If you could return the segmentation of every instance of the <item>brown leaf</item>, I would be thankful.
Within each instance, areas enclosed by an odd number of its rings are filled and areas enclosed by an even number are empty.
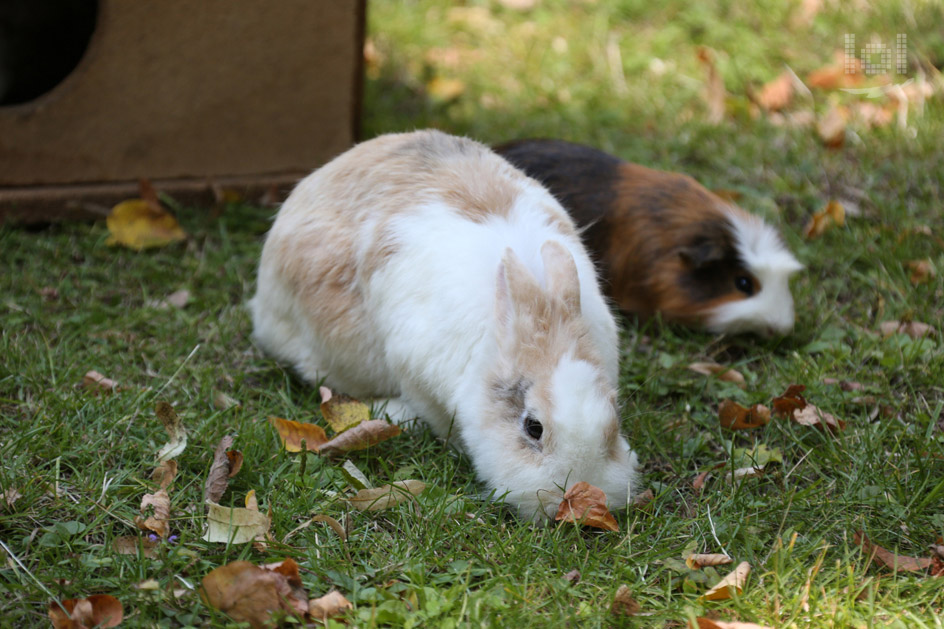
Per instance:
[[[841,390],[847,392],[860,391],[866,389],[865,385],[854,381],[840,380],[833,378],[824,378],[822,383],[829,385],[834,385],[838,384]]]
[[[108,628],[117,626],[123,621],[123,607],[120,601],[111,595],[99,594],[85,598],[62,600],[61,604],[54,601],[49,604],[48,613],[54,629],[90,629],[94,627]]]
[[[390,439],[401,434],[401,429],[396,425],[380,419],[376,419],[361,423],[334,437],[320,446],[317,451],[322,455],[329,456],[346,452],[365,449],[383,441]]]
[[[697,570],[703,567],[729,564],[733,561],[731,557],[725,554],[705,554],[695,553],[688,556],[685,560],[686,565],[691,569]]]
[[[575,584],[579,582],[581,578],[581,574],[579,570],[575,569],[565,574],[563,578],[570,583]]]
[[[706,470],[706,471],[699,473],[692,482],[692,486],[695,491],[701,491],[708,476],[711,472],[711,470]]]
[[[231,476],[231,460],[227,451],[233,444],[234,438],[227,434],[219,442],[214,453],[214,459],[205,482],[204,500],[209,502],[218,503],[228,486],[228,480]],[[241,466],[241,454],[238,462]]]
[[[324,623],[329,618],[333,618],[342,615],[348,610],[354,607],[339,591],[333,590],[327,594],[319,598],[310,600],[308,606],[308,613],[312,619]]]
[[[610,613],[617,616],[621,615],[632,616],[637,614],[641,611],[641,607],[637,601],[632,597],[631,591],[627,585],[623,584],[618,588],[610,607]]]
[[[754,429],[766,425],[770,419],[770,410],[765,406],[757,403],[748,409],[729,399],[725,399],[719,406],[719,421],[722,427],[732,430]]]
[[[147,558],[154,558],[158,555],[155,550],[158,545],[157,541],[145,537],[129,536],[121,536],[114,539],[112,543],[112,550],[118,554],[133,555],[137,555],[140,547],[142,555]]]
[[[880,331],[884,337],[888,337],[894,334],[905,334],[914,339],[922,338],[922,337],[935,334],[936,330],[931,326],[925,323],[914,321],[886,321],[880,324]]]
[[[409,500],[418,495],[425,489],[426,485],[422,481],[414,480],[395,481],[392,485],[384,485],[380,487],[359,490],[356,495],[348,499],[349,504],[362,511],[373,511],[386,509],[406,500]]]
[[[231,478],[235,476],[241,468],[243,463],[243,455],[241,451],[227,450],[226,452],[226,456],[229,462],[229,468],[228,477]]]
[[[819,119],[817,123],[817,132],[824,145],[829,148],[839,148],[843,145],[845,138],[846,123],[847,113],[845,109],[835,105],[830,107],[826,114]]]
[[[704,601],[712,601],[729,599],[735,590],[739,595],[743,590],[744,585],[751,570],[750,564],[746,562],[742,562],[736,568],[702,596],[698,599]]]
[[[323,428],[313,424],[298,422],[270,416],[269,420],[278,433],[286,451],[291,452],[300,452],[302,448],[301,442],[305,440],[305,450],[317,452],[321,446],[329,441]]]
[[[152,494],[145,494],[142,498],[140,509],[143,516],[147,511],[148,507],[153,508],[153,515],[145,517],[137,516],[134,523],[141,529],[151,531],[157,534],[162,538],[167,538],[169,533],[170,500],[166,490],[161,489]]]
[[[22,494],[14,488],[10,488],[5,491],[0,493],[0,506],[4,506],[10,509],[14,506],[15,502],[21,498]]]
[[[311,522],[321,522],[329,525],[329,526],[343,541],[347,541],[347,534],[343,526],[337,520],[330,516],[322,514],[318,514],[311,518]]]
[[[786,418],[792,417],[795,410],[803,409],[807,404],[806,400],[801,394],[807,388],[803,385],[795,384],[791,384],[782,395],[773,399],[772,403],[773,413],[778,416]]]
[[[767,111],[778,111],[787,107],[792,99],[794,92],[793,77],[790,72],[785,71],[780,76],[764,85],[756,99],[757,104],[763,109]]]
[[[289,614],[299,615],[294,602],[294,593],[286,575],[259,567],[247,561],[235,561],[210,571],[203,579],[200,594],[205,603],[223,612],[237,622],[248,622],[252,628],[272,627],[273,612],[282,611]]]
[[[82,387],[88,390],[95,391],[113,392],[118,390],[118,384],[113,380],[94,370],[90,370],[83,376]]]
[[[176,461],[172,460],[168,460],[160,463],[153,471],[151,475],[151,480],[159,484],[160,488],[166,490],[173,481],[176,476],[178,468]]]
[[[708,122],[714,124],[720,123],[724,118],[726,111],[726,102],[727,94],[724,83],[716,64],[714,51],[706,47],[702,46],[697,49],[697,58],[705,68],[707,75],[704,93],[704,98],[709,111]]]
[[[834,226],[842,227],[845,222],[845,208],[841,203],[835,200],[830,200],[826,207],[816,213],[811,217],[804,230],[805,237],[809,239],[818,237]]]
[[[854,88],[863,82],[864,78],[861,72],[861,62],[856,58],[848,58],[841,51],[836,53],[834,63],[815,70],[806,77],[806,85],[811,88],[830,90],[846,88]]]
[[[169,436],[169,440],[167,444],[158,451],[158,460],[163,461],[177,458],[185,449],[187,445],[187,432],[181,420],[171,405],[165,401],[161,401],[156,404],[155,411],[158,418],[161,422]]]
[[[334,393],[327,387],[320,387],[321,400],[320,409],[325,420],[336,433],[340,433],[370,419],[370,411],[367,405],[347,395]]]
[[[907,268],[911,269],[910,282],[914,285],[925,283],[935,276],[934,268],[929,259],[923,260],[913,260],[906,263]]]
[[[236,407],[240,407],[241,403],[239,401],[223,392],[218,390],[214,390],[213,395],[213,404],[216,409],[221,411]]]
[[[837,418],[831,414],[822,411],[812,404],[807,404],[803,409],[799,409],[794,411],[792,418],[796,423],[806,426],[813,426],[834,433],[836,433],[845,428],[846,422]]]
[[[862,548],[864,554],[868,556],[870,561],[894,571],[925,572],[935,566],[934,558],[921,558],[899,555],[872,543],[862,531],[855,531],[853,538],[854,542]]]
[[[654,493],[652,489],[648,489],[633,497],[632,503],[634,507],[639,508],[645,508],[655,497]]]
[[[575,522],[590,527],[599,528],[618,532],[619,528],[614,516],[606,509],[606,496],[602,490],[581,480],[565,492],[554,521]]]
[[[688,365],[688,369],[697,373],[708,376],[717,375],[718,379],[736,384],[742,389],[746,387],[745,377],[738,371],[716,363],[710,362],[696,362]]]

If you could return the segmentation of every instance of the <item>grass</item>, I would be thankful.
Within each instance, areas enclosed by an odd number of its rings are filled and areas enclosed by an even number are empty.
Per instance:
[[[351,457],[375,484],[414,477],[430,485],[417,504],[369,514],[350,512],[338,498],[347,488],[339,462],[282,453],[267,416],[318,421],[318,393],[253,349],[244,302],[253,292],[254,270],[271,211],[233,203],[218,217],[204,208],[179,208],[188,242],[140,254],[107,246],[104,224],[55,224],[39,231],[0,227],[0,491],[22,494],[12,505],[0,503],[0,538],[17,559],[0,554],[0,627],[42,626],[52,598],[111,593],[124,602],[128,626],[230,626],[226,617],[204,606],[190,588],[212,569],[239,558],[259,563],[293,556],[312,597],[337,587],[356,605],[348,619],[355,626],[681,626],[703,614],[782,627],[942,627],[944,597],[939,579],[872,568],[851,538],[861,528],[879,545],[921,557],[944,531],[944,350],[940,336],[921,340],[875,334],[884,319],[913,319],[941,327],[944,291],[942,136],[944,112],[939,95],[909,117],[907,129],[850,124],[844,148],[826,150],[813,130],[752,117],[746,92],[779,75],[785,62],[801,76],[829,62],[847,31],[892,41],[896,32],[907,32],[912,66],[944,63],[940,3],[864,3],[854,11],[829,3],[808,26],[789,26],[796,9],[784,3],[668,2],[656,9],[637,1],[541,2],[526,12],[488,2],[450,3],[418,0],[370,5],[371,56],[365,100],[364,136],[430,125],[492,142],[527,136],[555,136],[597,145],[630,160],[690,173],[708,186],[738,191],[741,205],[774,221],[807,269],[795,279],[797,330],[787,339],[720,338],[654,323],[625,322],[622,386],[624,428],[644,465],[644,483],[657,494],[648,509],[619,512],[620,533],[522,525],[503,507],[482,501],[468,460],[419,428]],[[266,550],[201,542],[203,485],[217,441],[230,433],[247,460],[222,500],[235,506],[254,488],[278,539],[317,513],[349,521],[347,543],[319,523]],[[130,534],[164,434],[152,410],[159,399],[174,403],[191,433],[171,495],[175,543],[161,543],[155,560],[114,553],[112,540]],[[779,421],[749,433],[727,433],[716,423],[718,401],[767,402],[793,382],[805,384],[810,401],[849,422],[838,437]],[[679,560],[690,550],[726,552],[754,567],[743,594],[718,604],[698,602],[714,575],[686,570]],[[759,444],[779,450],[784,460],[763,476],[731,485],[717,469],[700,494],[690,487],[693,477]],[[714,49],[729,95],[726,121],[707,124],[696,46]],[[856,202],[862,214],[813,241],[801,236],[807,218],[832,198]],[[747,389],[692,373],[685,365],[705,358],[731,365],[746,375]],[[76,385],[93,368],[129,387],[113,396],[93,396]],[[624,583],[648,616],[611,616],[610,601]],[[849,104],[859,96],[816,92],[794,108],[822,114],[835,100]],[[929,258],[939,273],[925,284],[911,285],[906,261]],[[186,308],[158,308],[154,303],[183,287],[193,296]],[[239,399],[241,407],[218,411],[211,402],[217,390]],[[865,391],[847,392],[826,378],[863,383]],[[133,587],[146,578],[159,582],[156,591]],[[582,576],[573,584],[563,577],[576,568]]]

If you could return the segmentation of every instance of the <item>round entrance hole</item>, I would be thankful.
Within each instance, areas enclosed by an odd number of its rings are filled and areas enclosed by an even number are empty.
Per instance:
[[[75,69],[87,49],[95,28],[98,14],[98,0],[0,0],[0,106],[16,105],[32,101],[55,88]]]

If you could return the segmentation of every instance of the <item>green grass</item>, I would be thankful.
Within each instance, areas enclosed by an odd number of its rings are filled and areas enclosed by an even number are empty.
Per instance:
[[[866,3],[854,10],[829,3],[808,27],[790,26],[790,5],[729,3],[560,2],[547,0],[522,13],[487,2],[468,2],[456,13],[449,2],[372,2],[369,33],[380,60],[368,68],[363,135],[431,126],[493,142],[528,136],[555,136],[597,145],[630,160],[690,173],[708,186],[739,191],[741,205],[774,221],[807,269],[793,281],[798,316],[795,334],[777,342],[711,336],[660,324],[625,322],[622,380],[624,428],[643,463],[644,483],[657,493],[649,508],[618,513],[620,533],[525,525],[500,506],[481,501],[469,461],[419,428],[350,458],[376,483],[416,477],[430,486],[415,504],[369,514],[349,511],[338,495],[348,489],[337,462],[282,453],[267,416],[318,421],[318,393],[251,347],[245,301],[253,292],[254,270],[271,211],[237,204],[214,218],[206,207],[179,211],[189,241],[142,254],[107,246],[105,224],[63,224],[36,231],[0,227],[0,491],[22,494],[12,506],[0,503],[0,538],[23,566],[0,554],[0,627],[43,626],[49,600],[109,592],[124,602],[128,626],[227,626],[226,617],[203,606],[193,592],[174,598],[217,566],[243,557],[257,563],[293,556],[312,597],[337,587],[356,605],[349,618],[355,626],[682,626],[687,618],[707,614],[782,627],[941,627],[944,602],[940,580],[870,568],[851,537],[860,528],[882,546],[921,557],[944,531],[944,350],[940,336],[920,341],[876,335],[879,322],[905,317],[941,327],[943,304],[944,109],[939,95],[909,117],[909,128],[868,129],[853,122],[843,149],[825,150],[810,127],[790,128],[751,116],[746,91],[778,76],[786,62],[800,77],[830,62],[846,31],[892,41],[896,32],[908,32],[912,66],[944,63],[940,3]],[[316,524],[265,551],[202,542],[203,485],[217,441],[230,433],[247,460],[222,500],[237,506],[251,488],[271,515],[277,540],[319,512],[350,522],[346,545],[326,525]],[[129,534],[165,434],[152,412],[158,399],[174,403],[191,433],[171,495],[175,543],[161,543],[155,560],[115,554],[111,540]],[[793,382],[805,384],[809,401],[849,422],[838,437],[779,421],[745,435],[719,429],[715,410],[720,399],[766,403]],[[744,594],[729,602],[697,602],[713,576],[687,571],[678,564],[686,550],[722,551],[754,566]],[[757,443],[780,450],[784,461],[763,477],[725,484],[718,469],[700,494],[690,487],[693,477]],[[706,123],[698,45],[714,48],[729,95],[729,117],[718,126]],[[802,238],[804,222],[831,198],[856,201],[862,213],[815,241]],[[685,365],[708,358],[734,366],[747,377],[747,390],[689,372]],[[76,386],[91,368],[129,387],[112,396],[94,396]],[[647,616],[617,619],[608,605],[620,584],[627,584]],[[912,286],[905,262],[929,258],[939,272],[929,283]],[[433,77],[461,80],[464,92],[440,101],[425,88]],[[793,107],[823,113],[834,97],[849,105],[852,95],[816,93]],[[159,309],[150,304],[183,287],[193,295],[185,309]],[[238,399],[243,406],[220,412],[211,402],[218,389]],[[860,382],[865,392],[846,392],[823,378]],[[143,579],[157,579],[160,590],[134,589]],[[572,585],[563,576],[576,568],[582,577]],[[863,393],[877,401],[856,404]]]

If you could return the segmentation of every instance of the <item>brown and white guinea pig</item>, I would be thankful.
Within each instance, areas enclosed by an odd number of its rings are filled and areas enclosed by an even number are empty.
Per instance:
[[[761,219],[721,199],[688,176],[645,168],[584,145],[551,139],[513,141],[494,149],[517,167],[549,188],[583,231],[584,242],[597,259],[606,289],[622,310],[645,319],[659,312],[664,319],[723,333],[752,332],[767,336],[791,332],[794,324],[794,305],[788,282],[791,275],[803,267],[785,246],[778,232]]]
[[[581,480],[603,489],[612,508],[628,503],[637,460],[620,431],[617,392],[619,342],[616,322],[598,285],[595,269],[568,214],[544,188],[477,142],[432,131],[387,135],[359,144],[302,180],[281,207],[262,251],[256,296],[250,301],[256,342],[267,352],[294,367],[311,384],[324,378],[329,385],[364,398],[384,398],[386,412],[396,421],[421,418],[440,436],[458,437],[484,483],[527,518],[553,517],[567,487]]]

